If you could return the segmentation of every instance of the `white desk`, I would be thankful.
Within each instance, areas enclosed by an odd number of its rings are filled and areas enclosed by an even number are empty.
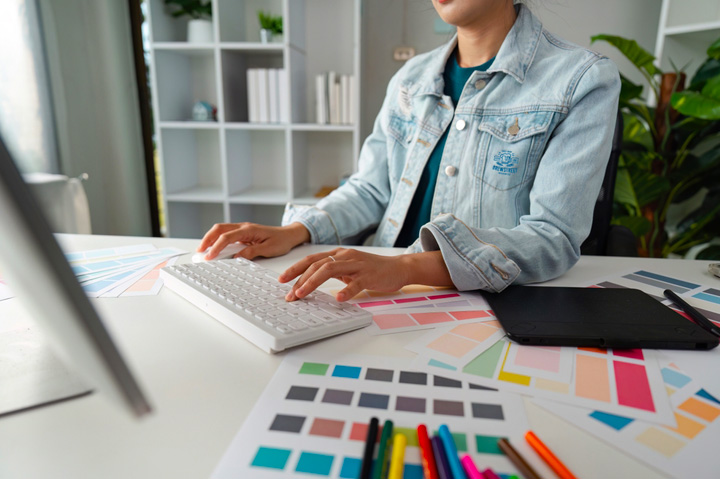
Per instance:
[[[165,288],[158,296],[148,296],[93,300],[156,410],[150,418],[137,421],[98,394],[0,419],[0,478],[103,478],[205,478],[209,476],[282,359],[283,354],[272,356],[266,354]],[[529,403],[527,409],[531,426],[552,449],[560,451],[565,464],[581,478],[658,478],[664,476],[562,420]],[[707,262],[696,261],[585,257],[569,273],[551,283],[558,285],[576,285],[630,267],[644,268],[706,284],[716,280],[707,273]],[[319,352],[349,352],[411,357],[402,345],[420,332],[369,337],[364,331],[356,331],[304,347]],[[193,251],[199,241],[150,238],[59,235],[66,250],[81,250],[152,242],[156,246],[173,246]],[[284,257],[261,261],[267,266],[279,271],[311,252],[327,250],[328,246],[303,246]],[[16,299],[0,302],[0,321],[28,320],[26,313]],[[396,254],[394,249],[371,249],[382,254]],[[182,262],[189,262],[189,255],[181,257]]]

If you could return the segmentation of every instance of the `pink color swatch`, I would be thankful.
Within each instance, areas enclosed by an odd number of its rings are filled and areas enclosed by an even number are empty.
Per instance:
[[[655,408],[649,383],[646,371],[644,366],[618,361],[613,361],[618,397],[618,403],[622,405],[633,407],[650,411],[655,411]]]

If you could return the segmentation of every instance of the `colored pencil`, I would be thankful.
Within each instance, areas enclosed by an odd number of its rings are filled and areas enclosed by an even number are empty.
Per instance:
[[[507,439],[502,438],[498,440],[498,447],[506,454],[509,459],[515,466],[525,479],[542,479],[540,475],[535,470],[515,448],[511,445]]]
[[[434,436],[431,440],[432,445],[437,467],[439,479],[453,479],[451,471],[448,463],[442,441],[439,436]]]
[[[467,477],[458,456],[456,445],[447,425],[444,424],[440,426],[438,431],[447,455],[447,459],[452,475],[453,479],[467,479]]]
[[[386,420],[384,423],[381,434],[377,457],[372,472],[372,479],[384,479],[387,462],[387,453],[389,441],[392,435],[393,423],[391,420]]]
[[[485,479],[482,473],[480,473],[475,464],[472,458],[469,454],[465,454],[461,459],[461,462],[469,479]]]
[[[367,432],[365,445],[360,474],[359,479],[370,479],[372,470],[373,456],[377,436],[379,421],[377,417],[372,417],[369,424]]]
[[[425,479],[439,479],[438,476],[437,468],[426,426],[420,423],[417,427],[418,442],[420,447],[422,463]]]
[[[392,449],[392,458],[390,463],[390,467],[388,475],[388,479],[402,479],[404,470],[404,456],[407,443],[407,437],[401,433],[397,433],[394,437]]]
[[[553,453],[532,431],[526,431],[525,438],[530,445],[561,479],[577,479],[572,473]]]

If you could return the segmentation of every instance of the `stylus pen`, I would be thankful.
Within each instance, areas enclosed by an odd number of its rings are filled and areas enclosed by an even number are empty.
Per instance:
[[[513,447],[507,439],[502,438],[498,440],[498,446],[505,454],[515,466],[525,479],[541,479],[541,477],[519,452]]]
[[[372,467],[374,450],[377,436],[379,421],[377,417],[372,417],[370,421],[367,433],[366,440],[359,479],[370,479]]]
[[[674,292],[666,288],[664,295],[679,307],[695,321],[700,326],[707,331],[719,337],[720,337],[720,329],[716,326],[703,315]]]
[[[392,435],[393,427],[393,422],[390,420],[386,420],[382,428],[376,461],[372,471],[372,479],[384,479],[386,476],[387,456],[387,452],[389,448],[389,442]]]

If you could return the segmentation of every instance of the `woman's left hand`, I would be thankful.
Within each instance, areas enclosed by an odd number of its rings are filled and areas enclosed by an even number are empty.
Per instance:
[[[338,301],[345,301],[353,297],[364,289],[369,289],[387,292],[397,291],[407,284],[410,276],[407,255],[391,256],[382,256],[345,248],[337,248],[330,251],[309,255],[289,268],[279,277],[279,282],[284,283],[290,281],[294,278],[300,276],[286,297],[289,302],[305,297],[330,278],[336,278],[348,285],[335,296]]]

